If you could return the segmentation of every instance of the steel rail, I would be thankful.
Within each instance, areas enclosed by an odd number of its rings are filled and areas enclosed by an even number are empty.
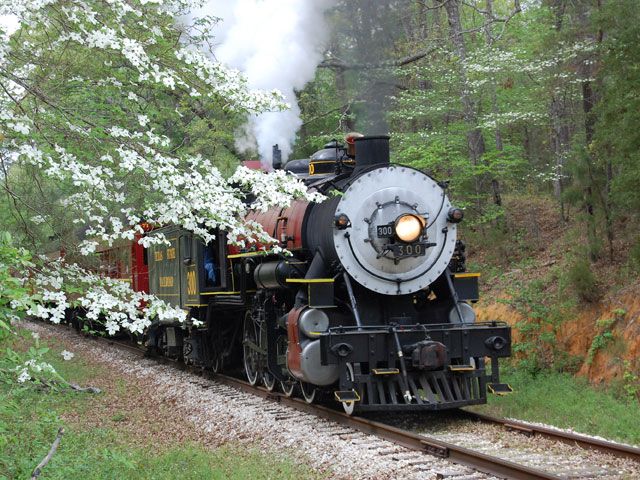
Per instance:
[[[573,432],[569,432],[558,430],[521,421],[496,417],[467,410],[460,410],[465,415],[472,419],[500,425],[509,430],[521,433],[528,436],[540,435],[539,436],[568,444],[598,451],[613,455],[618,457],[625,458],[640,462],[640,448],[599,439]]]
[[[342,412],[320,405],[308,403],[302,399],[287,396],[279,392],[271,392],[263,387],[252,386],[246,381],[226,375],[195,368],[161,357],[154,357],[159,363],[172,365],[182,370],[188,370],[217,382],[240,390],[340,424],[361,432],[375,436],[409,449],[448,460],[454,463],[466,466],[481,472],[504,478],[520,480],[556,480],[560,477],[544,471],[485,454],[450,443],[404,430],[379,422],[356,416],[349,416]],[[145,355],[141,349],[129,343],[98,337],[91,337],[112,345],[124,348],[140,356]]]
[[[488,455],[436,439],[404,430],[379,422],[356,416],[349,416],[342,412],[318,404],[309,404],[302,399],[287,396],[278,392],[270,392],[262,387],[254,387],[239,379],[220,374],[216,374],[213,378],[219,382],[299,410],[349,427],[364,433],[371,434],[406,448],[449,460],[454,463],[470,467],[481,472],[504,478],[510,478],[519,480],[560,479],[561,477],[533,468]]]
[[[376,421],[356,416],[349,416],[342,412],[320,405],[308,403],[302,399],[287,396],[279,392],[271,392],[263,387],[252,386],[247,382],[237,378],[192,367],[161,357],[151,357],[160,363],[172,365],[179,369],[186,370],[206,378],[325,419],[347,426],[364,433],[373,435],[409,449],[442,458],[452,462],[472,468],[480,472],[500,477],[519,480],[550,479],[556,480],[562,478],[552,473],[492,456],[434,438],[404,430]],[[592,438],[577,434],[559,431],[522,422],[494,417],[465,410],[459,410],[464,415],[476,420],[502,425],[508,429],[528,435],[537,435],[570,444],[640,461],[640,449]],[[144,356],[142,349],[129,343],[98,337],[90,337],[134,352],[140,356]]]

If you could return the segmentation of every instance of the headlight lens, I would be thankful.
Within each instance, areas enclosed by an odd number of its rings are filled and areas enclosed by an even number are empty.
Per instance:
[[[416,215],[410,214],[404,214],[397,218],[395,222],[395,234],[400,240],[408,243],[417,241],[421,235],[425,225],[425,220]]]

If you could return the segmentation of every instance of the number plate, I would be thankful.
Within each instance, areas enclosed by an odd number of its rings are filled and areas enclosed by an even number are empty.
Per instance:
[[[392,222],[391,224],[381,225],[376,226],[377,237],[380,238],[393,238],[395,234],[394,231],[394,225]]]
[[[411,257],[424,256],[428,248],[436,245],[432,243],[414,243],[412,244],[391,244],[387,246],[394,254],[395,258],[407,257]]]

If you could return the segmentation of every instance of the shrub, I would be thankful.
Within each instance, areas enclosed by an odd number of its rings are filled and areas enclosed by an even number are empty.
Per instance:
[[[591,268],[590,262],[585,258],[579,257],[570,266],[568,270],[568,279],[569,283],[574,289],[579,298],[587,302],[596,302],[601,296],[601,292],[594,274]]]
[[[639,238],[630,249],[629,254],[629,262],[631,266],[636,272],[640,272],[640,240]]]

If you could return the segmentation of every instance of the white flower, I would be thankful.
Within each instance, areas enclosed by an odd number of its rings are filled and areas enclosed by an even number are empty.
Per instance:
[[[149,123],[149,119],[147,115],[138,115],[138,121],[141,126],[144,127]]]
[[[31,377],[27,370],[27,368],[22,368],[22,369],[19,375],[18,374],[17,380],[19,383],[23,383],[31,379]]]
[[[64,349],[61,353],[62,356],[65,361],[71,360],[74,356],[75,354],[72,352],[65,350]]]
[[[32,338],[38,340],[40,337],[39,333],[35,332],[31,332],[31,334]]]

